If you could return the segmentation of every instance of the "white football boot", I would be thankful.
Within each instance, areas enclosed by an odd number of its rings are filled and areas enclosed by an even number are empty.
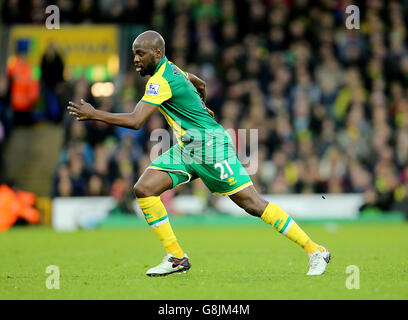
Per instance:
[[[186,253],[183,258],[178,258],[171,254],[167,254],[159,265],[149,269],[146,273],[147,276],[163,276],[177,272],[186,272],[190,269],[191,265],[190,261]]]
[[[314,252],[313,254],[309,254],[309,258],[310,258],[308,266],[309,266],[309,270],[306,275],[319,275],[323,274],[329,262],[330,262],[331,256],[330,252],[325,248],[321,246],[324,250],[323,252],[319,251]]]

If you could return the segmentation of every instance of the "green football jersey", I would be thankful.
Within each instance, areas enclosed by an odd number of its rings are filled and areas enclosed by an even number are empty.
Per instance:
[[[207,110],[197,90],[188,78],[188,74],[164,57],[157,66],[154,73],[146,84],[145,93],[141,100],[151,104],[157,105],[159,110],[164,116],[169,124],[172,128],[178,142],[184,150],[189,150],[190,155],[196,160],[206,161],[206,163],[215,162],[216,159],[223,160],[235,154],[232,141],[229,135],[223,127],[214,120]]]

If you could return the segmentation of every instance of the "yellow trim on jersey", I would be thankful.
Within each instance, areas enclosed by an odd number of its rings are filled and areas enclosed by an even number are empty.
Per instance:
[[[159,110],[163,115],[166,119],[168,123],[172,128],[178,142],[182,147],[184,147],[181,137],[185,134],[185,130],[181,127],[179,123],[175,122],[170,116],[166,114],[164,110],[160,107],[159,106]]]
[[[172,94],[171,89],[167,81],[163,76],[166,67],[166,63],[164,63],[155,74],[151,77],[146,85],[145,93],[141,100],[142,101],[153,104],[159,106],[165,101],[171,98]],[[167,114],[165,112],[162,108],[158,107],[159,110],[163,115],[170,126],[173,130],[175,134],[177,140],[180,145],[183,146],[183,142],[181,141],[181,137],[185,132],[185,130]],[[148,94],[148,90],[155,90],[158,85],[157,93],[156,95],[154,91]],[[185,73],[176,66],[184,75]],[[153,84],[153,88],[148,87]]]
[[[239,191],[240,191],[245,188],[253,184],[251,181],[246,183],[245,183],[238,187],[228,192],[223,193],[213,192],[213,194],[221,195],[225,196],[223,195],[231,195],[238,192]]]
[[[141,101],[153,104],[154,105],[159,106],[159,110],[163,115],[170,126],[173,130],[177,140],[180,145],[184,147],[181,137],[185,134],[185,130],[166,113],[160,106],[164,101],[169,100],[172,96],[172,92],[170,86],[168,82],[163,76],[167,63],[163,63],[163,64],[153,76],[149,80],[146,85],[145,92],[144,96],[142,97]],[[188,74],[175,65],[178,70],[186,77],[188,78]],[[173,63],[169,61],[170,64],[174,64]],[[152,92],[147,92],[150,90]]]
[[[172,96],[172,92],[170,86],[167,81],[163,76],[166,66],[165,62],[159,69],[149,80],[146,85],[145,93],[141,100],[155,105],[161,105],[164,101],[169,100]]]

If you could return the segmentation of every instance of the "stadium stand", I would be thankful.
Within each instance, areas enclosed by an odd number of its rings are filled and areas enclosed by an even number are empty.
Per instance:
[[[406,21],[408,5],[406,1],[367,1],[360,5],[361,30],[347,30],[344,26],[344,8],[350,1],[310,0],[264,0],[138,1],[56,1],[61,11],[61,23],[113,23],[124,29],[127,24],[138,24],[161,32],[166,40],[167,56],[181,68],[201,76],[207,83],[207,104],[215,111],[217,120],[227,128],[257,128],[259,132],[259,170],[251,177],[261,193],[364,193],[366,203],[362,209],[375,207],[385,211],[408,207],[408,62]],[[65,131],[65,138],[52,180],[52,196],[116,195],[126,211],[132,185],[149,162],[148,155],[152,146],[148,138],[155,128],[165,127],[165,121],[157,113],[140,132],[117,128],[98,122],[74,122],[65,115],[47,120],[59,122]],[[84,77],[76,81],[65,79],[65,89],[58,93],[61,111],[68,100],[87,99],[103,110],[130,111],[143,93],[144,80],[134,74],[129,42],[122,45],[126,51],[121,84],[114,96],[96,99],[91,96],[90,84]],[[44,22],[38,13],[47,5],[47,1],[16,1],[4,1],[2,15],[4,25]],[[10,104],[5,89],[8,80],[3,77],[0,81],[0,145],[11,133],[6,109]],[[202,193],[202,184],[193,184],[176,191],[183,193]]]

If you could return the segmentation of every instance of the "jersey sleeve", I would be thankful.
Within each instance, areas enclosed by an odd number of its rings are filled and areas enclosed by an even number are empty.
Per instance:
[[[171,89],[169,83],[162,77],[152,77],[146,85],[145,93],[141,100],[141,101],[156,105],[160,105],[164,102],[172,97]]]

